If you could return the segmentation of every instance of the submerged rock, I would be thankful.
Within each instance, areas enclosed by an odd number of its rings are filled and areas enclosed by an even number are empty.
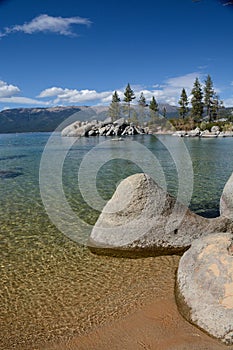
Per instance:
[[[193,240],[200,237],[216,231],[226,232],[227,231],[233,232],[233,225],[232,221],[226,218],[207,219],[195,214],[156,184],[153,179],[146,174],[140,173],[131,176],[123,180],[117,188],[113,196],[108,202],[104,208],[91,233],[88,244],[89,248],[94,252],[106,254],[112,254],[133,256],[138,255],[155,255],[179,253],[183,252],[189,248]]]
[[[179,264],[177,276],[177,301],[181,312],[187,319],[213,336],[221,340],[227,344],[233,344],[233,235],[228,233],[217,233],[198,239],[193,242],[191,247],[182,257]]]
[[[6,179],[13,178],[23,175],[23,173],[18,171],[6,170],[0,170],[0,178],[2,179]]]

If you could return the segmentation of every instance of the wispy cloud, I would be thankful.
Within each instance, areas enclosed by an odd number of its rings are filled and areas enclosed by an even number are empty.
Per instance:
[[[233,0],[220,0],[220,3],[224,6],[233,6]],[[194,2],[198,2],[202,0],[193,0]]]
[[[172,78],[171,78],[166,81],[166,85],[170,87],[177,88],[184,88],[188,89],[192,88],[195,78],[200,76],[200,73],[196,72],[195,72],[184,75]]]
[[[231,0],[232,1],[225,0],[221,0],[222,5],[225,6],[233,6],[233,1]]]
[[[173,105],[177,105],[179,99],[181,94],[181,90],[184,88],[185,89],[188,96],[190,96],[193,85],[196,78],[197,76],[200,80],[202,78],[202,74],[198,72],[193,72],[185,75],[170,78],[165,81],[163,86],[161,87],[163,88],[155,89],[154,91],[154,95],[162,102],[167,103]]]
[[[25,105],[40,105],[47,106],[51,105],[47,102],[37,100],[32,98],[17,96],[10,96],[12,97],[1,98],[0,96],[0,103],[15,104],[22,106]]]
[[[12,33],[18,32],[22,32],[27,34],[31,34],[40,32],[47,33],[49,32],[67,36],[76,36],[76,33],[72,31],[72,25],[84,25],[88,26],[92,23],[89,19],[76,16],[77,17],[70,17],[66,18],[62,17],[56,17],[50,16],[46,14],[43,14],[36,17],[29,22],[27,22],[21,25],[12,25],[14,26],[4,28],[3,32],[0,33],[0,37],[6,36]]]

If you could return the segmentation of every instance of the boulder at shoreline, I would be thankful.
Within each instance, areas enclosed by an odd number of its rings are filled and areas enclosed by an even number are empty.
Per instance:
[[[225,185],[220,199],[220,214],[222,217],[226,217],[232,220],[233,220],[233,174],[232,174]]]
[[[88,246],[91,251],[102,254],[110,254],[123,256],[150,255],[175,254],[182,253],[189,248],[193,240],[214,232],[233,232],[233,222],[225,217],[220,217],[213,219],[204,218],[194,213],[157,185],[149,175],[140,172],[125,179],[120,183],[111,199],[107,203],[93,228],[89,239]]]
[[[233,344],[233,235],[228,233],[217,233],[198,239],[193,242],[191,247],[182,257],[179,264],[177,276],[177,301],[180,310],[184,317],[213,336],[221,340],[227,344]]]

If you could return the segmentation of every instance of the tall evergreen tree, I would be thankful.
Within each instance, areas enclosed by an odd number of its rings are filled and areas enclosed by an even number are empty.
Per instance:
[[[130,120],[130,104],[133,99],[135,99],[135,96],[133,90],[131,88],[129,83],[128,83],[124,93],[124,102],[126,102],[128,106],[128,117]]]
[[[166,120],[167,113],[167,111],[166,107],[163,107],[163,116]]]
[[[109,108],[109,116],[111,117],[112,121],[119,119],[120,115],[120,98],[117,92],[118,91],[115,91],[112,96],[112,101]]]
[[[158,108],[158,104],[154,96],[153,95],[149,105],[150,110],[156,113],[157,113],[159,109]]]
[[[179,108],[179,112],[180,116],[184,119],[188,112],[189,111],[188,106],[188,100],[186,92],[184,88],[183,87],[181,94],[179,102],[178,102],[180,106]]]
[[[223,101],[219,101],[219,96],[215,93],[213,97],[211,109],[211,114],[213,118],[213,119],[217,119],[219,110],[221,106],[221,102]]]
[[[139,106],[144,107],[146,107],[147,106],[146,99],[143,93],[144,92],[141,92],[138,102]]]
[[[146,102],[146,99],[142,91],[141,93],[138,101],[139,107],[139,122],[141,125],[142,126],[145,120],[145,107],[149,106],[148,105]]]
[[[209,117],[209,121],[213,120],[212,119],[212,112],[213,98],[215,93],[213,87],[213,83],[211,78],[210,75],[208,75],[205,81],[204,92],[204,104],[206,108],[207,116]]]
[[[158,111],[159,111],[158,104],[154,96],[152,96],[152,98],[149,104],[150,113],[150,117],[151,121],[152,124],[156,122],[156,119]]]
[[[203,94],[200,82],[199,82],[198,78],[196,78],[194,83],[193,88],[191,92],[192,96],[191,103],[192,106],[191,113],[192,118],[196,121],[198,121],[202,118],[203,112]]]

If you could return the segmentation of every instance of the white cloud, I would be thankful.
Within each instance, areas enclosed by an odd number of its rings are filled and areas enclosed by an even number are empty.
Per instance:
[[[52,87],[53,88],[49,88],[42,91],[38,96],[39,98],[43,98],[56,96],[63,92],[63,89],[62,88]]]
[[[1,98],[0,96],[0,103],[14,104],[18,104],[22,106],[25,105],[49,105],[49,102],[42,102],[38,100],[30,98],[24,97],[12,96],[10,97],[5,97]]]
[[[20,91],[20,89],[16,86],[9,84],[8,84],[5,82],[1,80],[0,81],[0,98],[10,97],[14,95],[19,93]]]
[[[200,77],[200,73],[196,72],[194,72],[182,76],[171,78],[166,81],[166,85],[170,87],[176,88],[180,88],[191,89],[196,78],[196,77]]]
[[[20,93],[20,89],[16,86],[0,80],[0,103],[14,104],[18,104],[23,105],[25,104],[38,105],[42,104],[47,106],[48,102],[42,102],[41,104],[41,101],[31,98],[19,96],[17,95]]]
[[[167,103],[171,105],[177,105],[183,88],[185,89],[188,96],[190,96],[193,86],[194,82],[197,77],[200,79],[202,78],[202,74],[198,72],[192,72],[194,73],[189,73],[185,75],[180,76],[167,79],[164,84],[157,89],[153,89],[153,93],[156,99],[157,98],[160,103]]]
[[[53,104],[66,103],[84,103],[90,101],[101,100],[101,101],[110,96],[112,96],[112,91],[97,92],[96,90],[87,90],[89,89],[82,90],[70,89],[66,88],[64,89],[57,87],[53,87],[44,90],[40,93],[38,97],[41,98],[45,98],[49,97],[56,96],[56,97],[53,102]]]
[[[177,77],[171,78],[167,80],[162,84],[157,84],[152,87],[152,89],[148,89],[141,85],[131,85],[136,97],[133,102],[136,104],[142,91],[148,102],[151,100],[153,95],[159,103],[167,103],[173,105],[177,105],[179,100],[182,88],[186,88],[186,93],[189,95],[193,86],[196,77],[200,77],[200,73],[195,72],[189,74]],[[44,90],[39,94],[38,98],[49,98],[54,97],[53,101],[50,102],[54,104],[52,105],[60,104],[83,103],[94,102],[98,104],[107,104],[111,103],[113,91],[106,91],[98,92],[95,90],[81,90],[64,88],[56,87],[52,87]],[[124,97],[125,87],[116,90],[122,102]]]
[[[0,102],[9,104],[34,105],[39,105],[52,106],[56,105],[85,104],[105,105],[111,103],[113,91],[100,91],[85,89],[81,90],[58,87],[54,86],[46,89],[40,92],[36,99],[32,98],[16,96],[21,90],[16,86],[8,84],[0,80]],[[194,72],[181,76],[169,78],[160,84],[153,85],[151,88],[146,88],[142,85],[131,85],[136,97],[132,102],[136,105],[142,91],[148,103],[154,95],[158,103],[167,103],[171,105],[178,105],[178,101],[180,97],[182,88],[185,88],[187,94],[190,100],[192,87],[197,76],[200,80],[205,77],[198,72]],[[121,87],[121,88],[116,91],[123,102],[125,87]],[[224,101],[225,106],[233,105],[232,97]],[[215,88],[217,93],[219,90]]]
[[[119,97],[121,100],[122,102],[124,98],[124,92],[123,88],[121,89],[120,89],[108,92],[108,95],[107,96],[102,98],[100,102],[100,103],[104,104],[108,104],[111,103],[112,99],[112,94],[113,96],[114,91],[117,91],[117,93]]]
[[[8,35],[15,32],[23,32],[27,34],[32,34],[38,32],[49,32],[56,33],[61,35],[70,36],[75,36],[75,34],[72,30],[71,26],[74,24],[79,25],[87,25],[87,26],[91,24],[90,20],[86,18],[82,18],[77,16],[75,17],[63,18],[65,17],[53,17],[46,14],[43,14],[36,17],[29,22],[25,23],[21,25],[14,25],[10,27],[6,27],[2,33],[0,33],[0,37]]]
[[[163,84],[157,84],[153,85],[153,89],[151,90],[143,91],[146,98],[150,100],[153,95],[156,98],[159,103],[167,103],[171,105],[177,105],[183,88],[185,89],[188,96],[190,96],[193,86],[194,82],[197,77],[201,79],[203,75],[201,73],[197,72],[193,72],[185,75],[170,78],[164,81]]]
[[[229,98],[228,98],[223,101],[224,102],[224,106],[227,107],[232,107],[233,105],[233,97]]]
[[[200,79],[203,75],[198,72],[192,72],[194,73],[189,73],[185,75],[170,78],[164,81],[163,84],[154,84],[151,89],[146,89],[143,87],[137,86],[137,90],[134,90],[136,96],[135,103],[139,97],[142,91],[144,95],[148,101],[152,100],[151,99],[153,95],[159,103],[167,103],[171,105],[177,105],[181,94],[182,89],[185,88],[187,95],[189,96],[193,87],[194,82],[197,76]]]

